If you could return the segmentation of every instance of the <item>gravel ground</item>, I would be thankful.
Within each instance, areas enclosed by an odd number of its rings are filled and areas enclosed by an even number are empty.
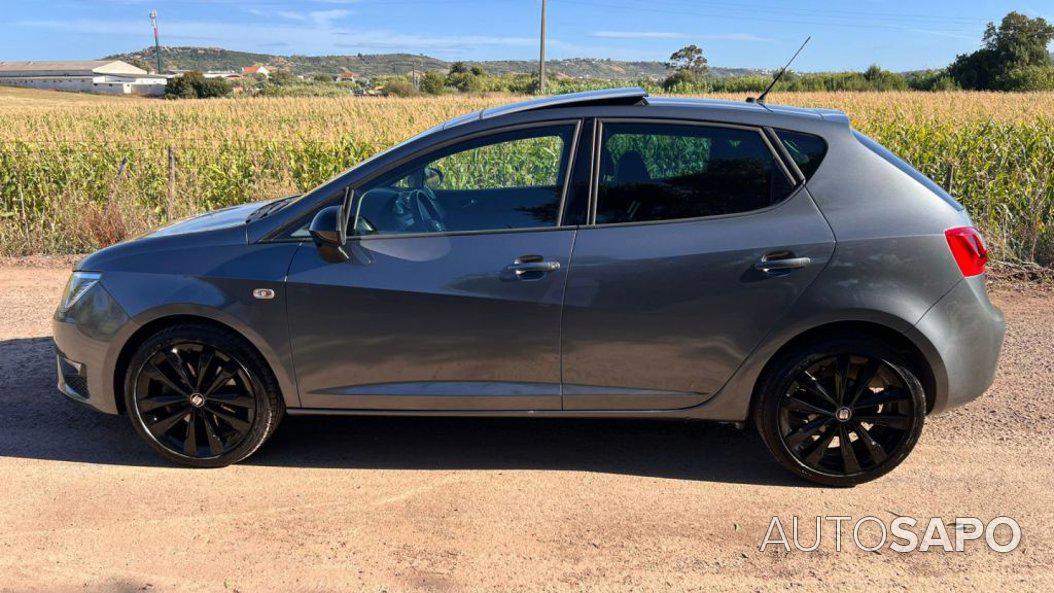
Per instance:
[[[930,419],[917,449],[903,466],[879,481],[847,490],[810,487],[793,479],[772,461],[753,432],[708,424],[604,421],[287,418],[270,443],[244,464],[220,470],[184,470],[165,465],[138,440],[125,418],[102,415],[68,402],[55,391],[48,321],[68,273],[68,262],[0,260],[0,591],[561,591],[698,590],[703,591],[846,590],[1039,591],[1054,588],[1054,441],[1050,418],[1054,410],[1054,293],[1036,290],[996,291],[994,300],[1008,316],[1009,332],[996,384],[986,396],[960,409]],[[1022,545],[1007,555],[970,545],[965,553],[835,550],[833,523],[825,523],[821,550],[813,553],[758,550],[773,514],[788,525],[793,514],[805,519],[804,543],[811,543],[815,516],[877,516],[887,521],[900,514],[953,521],[956,516],[1011,516],[1022,525]]]

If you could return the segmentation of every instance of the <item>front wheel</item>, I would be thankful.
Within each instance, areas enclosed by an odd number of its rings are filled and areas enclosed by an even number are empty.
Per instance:
[[[207,325],[181,325],[165,329],[147,339],[131,358],[125,381],[124,394],[126,409],[134,428],[150,446],[172,462],[194,467],[220,467],[243,460],[257,450],[275,430],[284,410],[276,382],[262,357],[241,337],[227,331]]]
[[[753,419],[767,447],[782,465],[807,480],[831,486],[850,486],[869,481],[888,473],[908,456],[921,434],[926,410],[924,392],[916,375],[899,354],[879,343],[858,339],[836,339],[814,343],[777,361],[761,381]]]

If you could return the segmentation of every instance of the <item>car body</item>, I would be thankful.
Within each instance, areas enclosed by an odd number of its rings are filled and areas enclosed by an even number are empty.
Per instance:
[[[939,412],[982,395],[992,381],[1004,331],[1002,316],[988,301],[983,275],[962,268],[949,234],[973,225],[965,210],[933,183],[853,129],[842,112],[720,101],[650,97],[636,88],[539,99],[461,116],[378,155],[300,197],[216,211],[99,251],[76,265],[85,280],[72,286],[54,320],[60,391],[106,413],[125,413],[125,379],[136,348],[163,328],[190,323],[212,324],[245,339],[267,364],[287,413],[681,418],[746,423],[751,414],[760,382],[776,360],[798,345],[835,335],[883,341],[914,371],[925,397],[925,412]],[[687,151],[706,153],[707,169],[689,170],[697,158],[683,158],[662,181],[652,176]],[[314,231],[327,214],[342,227],[338,239]],[[732,198],[707,198],[717,205],[694,211],[691,198],[723,192]],[[794,137],[814,155],[798,155]],[[499,174],[498,159],[516,161]]]

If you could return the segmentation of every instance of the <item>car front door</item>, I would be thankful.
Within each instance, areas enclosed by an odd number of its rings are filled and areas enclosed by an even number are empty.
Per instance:
[[[596,165],[598,172],[592,216],[596,224],[581,228],[576,239],[565,300],[563,332],[564,408],[570,410],[650,410],[686,408],[703,402],[722,385],[825,265],[834,249],[833,234],[804,188],[792,179],[761,129],[730,126],[611,121],[603,123]]]
[[[437,150],[356,189],[353,224],[345,263],[327,263],[309,242],[300,246],[288,273],[287,296],[292,350],[302,405],[309,408],[418,411],[549,410],[560,409],[560,311],[575,229],[560,226],[560,214],[578,122],[564,122],[504,131],[470,139]]]

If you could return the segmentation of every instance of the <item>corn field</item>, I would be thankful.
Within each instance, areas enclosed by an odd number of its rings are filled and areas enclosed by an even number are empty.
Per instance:
[[[162,101],[145,99],[64,97],[5,88],[0,91],[0,255],[80,253],[139,234],[169,221],[213,208],[305,191],[376,152],[447,119],[466,112],[512,101],[518,97],[453,95],[423,98],[245,98],[198,101]],[[834,108],[847,112],[856,128],[870,135],[942,184],[950,181],[950,192],[968,208],[997,259],[1054,264],[1054,93],[889,93],[782,93],[772,97],[773,103]],[[743,96],[724,95],[717,97],[741,101]]]

